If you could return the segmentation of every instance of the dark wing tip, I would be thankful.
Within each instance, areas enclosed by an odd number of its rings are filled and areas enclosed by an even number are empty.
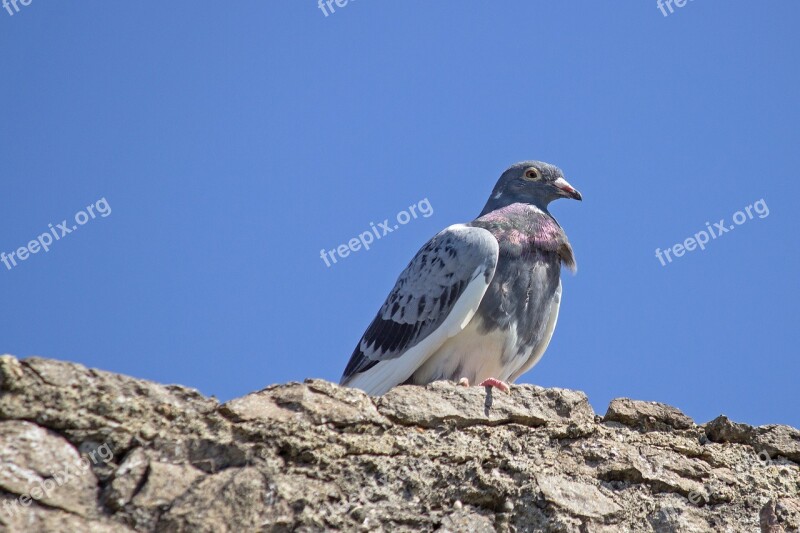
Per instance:
[[[399,323],[390,319],[382,319],[379,314],[369,326],[354,351],[343,374],[341,383],[346,381],[355,374],[365,372],[379,363],[381,359],[399,356],[414,344],[420,325],[419,323]],[[385,354],[385,356],[374,359],[366,355],[360,347],[365,346],[372,351]]]
[[[346,383],[353,375],[368,370],[376,365],[380,361],[370,359],[360,350],[360,341],[358,346],[356,347],[343,373],[340,383],[342,385]]]

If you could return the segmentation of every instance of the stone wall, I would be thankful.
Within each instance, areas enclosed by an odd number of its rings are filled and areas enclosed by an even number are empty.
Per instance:
[[[375,531],[720,532],[796,532],[800,530],[800,430],[785,426],[749,427],[721,417],[700,427],[674,407],[624,399],[613,401],[604,417],[596,416],[582,392],[514,385],[510,394],[437,382],[427,387],[400,387],[379,398],[319,380],[273,386],[224,404],[185,387],[161,385],[54,360],[0,356],[0,531],[117,531],[210,532],[271,531]]]

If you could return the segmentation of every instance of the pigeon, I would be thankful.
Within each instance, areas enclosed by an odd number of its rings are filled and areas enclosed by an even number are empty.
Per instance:
[[[423,385],[440,380],[497,388],[509,393],[509,386],[541,359],[552,337],[557,321],[562,293],[561,264],[575,272],[576,266],[573,250],[564,231],[548,210],[548,204],[559,198],[582,200],[581,194],[568,183],[558,167],[540,161],[526,161],[512,165],[500,177],[479,217],[469,223],[452,225],[436,235],[423,246],[400,275],[390,293],[357,345],[343,373],[340,385],[361,389],[374,396],[383,395],[397,385]]]

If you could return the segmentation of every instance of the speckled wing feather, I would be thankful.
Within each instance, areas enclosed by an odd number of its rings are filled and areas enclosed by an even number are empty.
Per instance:
[[[399,277],[394,287],[357,346],[344,372],[341,383],[378,395],[403,382],[449,338],[461,331],[471,319],[480,304],[496,268],[499,248],[496,240],[490,232],[481,228],[455,224],[441,232],[424,245]]]

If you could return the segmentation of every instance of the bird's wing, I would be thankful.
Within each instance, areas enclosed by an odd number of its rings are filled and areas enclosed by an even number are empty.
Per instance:
[[[423,246],[399,277],[394,287],[357,346],[343,374],[341,384],[361,389],[373,395],[380,395],[406,380],[449,338],[461,331],[473,317],[489,285],[497,265],[499,246],[494,236],[486,229],[458,224],[443,230]]]

